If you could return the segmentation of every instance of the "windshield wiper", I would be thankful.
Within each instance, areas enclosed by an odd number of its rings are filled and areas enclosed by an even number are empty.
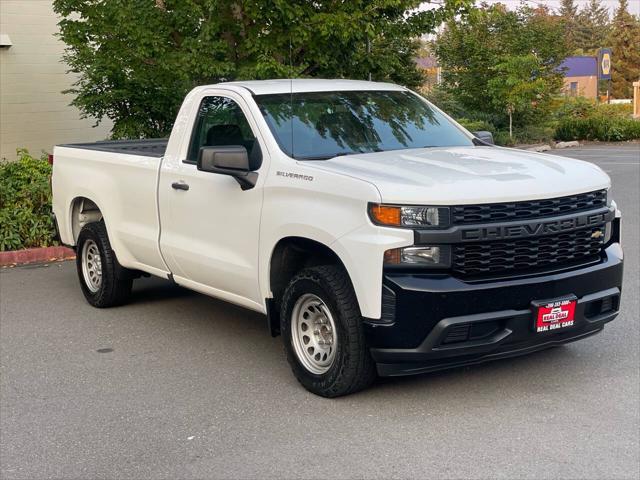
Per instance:
[[[342,156],[351,155],[359,153],[360,152],[337,152],[337,153],[325,155],[313,156],[309,156],[295,157],[296,159],[301,160],[326,160],[337,157]]]

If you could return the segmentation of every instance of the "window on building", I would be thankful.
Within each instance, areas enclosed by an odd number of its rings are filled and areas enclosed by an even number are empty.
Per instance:
[[[578,95],[578,82],[571,82],[570,85],[570,93],[569,91],[570,96],[574,96],[574,97]]]

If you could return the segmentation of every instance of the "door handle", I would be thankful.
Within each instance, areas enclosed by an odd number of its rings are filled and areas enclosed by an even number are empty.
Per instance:
[[[175,182],[171,185],[173,189],[177,190],[181,190],[188,191],[189,189],[189,185],[182,181],[178,181],[180,182]]]

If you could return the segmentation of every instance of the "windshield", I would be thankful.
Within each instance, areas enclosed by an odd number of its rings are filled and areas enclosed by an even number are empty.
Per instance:
[[[255,98],[280,148],[289,156],[303,160],[321,160],[343,155],[415,148],[462,146],[473,145],[471,139],[439,112],[410,92],[404,91],[341,91],[337,92],[320,92],[260,95]]]

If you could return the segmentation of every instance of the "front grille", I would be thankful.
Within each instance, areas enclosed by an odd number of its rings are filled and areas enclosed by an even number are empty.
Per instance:
[[[456,274],[467,277],[517,272],[518,274],[545,268],[558,266],[598,259],[604,242],[603,236],[592,237],[593,233],[603,229],[600,227],[576,230],[571,232],[552,235],[507,241],[497,241],[482,243],[459,244],[453,245],[453,259],[452,268]]]
[[[539,218],[595,209],[606,206],[607,198],[606,189],[558,198],[528,201],[472,205],[451,206],[452,224],[457,225],[511,221]]]

